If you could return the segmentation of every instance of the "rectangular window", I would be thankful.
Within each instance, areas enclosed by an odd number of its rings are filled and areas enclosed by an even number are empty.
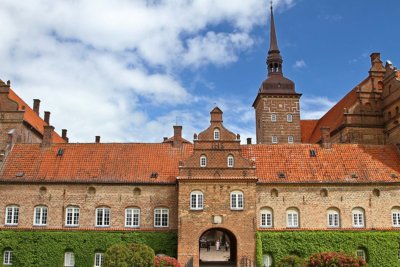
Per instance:
[[[264,227],[272,227],[272,214],[270,213],[262,213],[261,216],[261,226]]]
[[[242,210],[244,206],[244,200],[243,193],[241,192],[237,192],[235,193],[231,193],[231,209],[236,210]]]
[[[392,225],[395,227],[399,227],[400,225],[400,212],[395,212],[393,213],[392,214]]]
[[[272,143],[275,143],[273,144],[278,143],[278,137],[276,136],[272,136]]]
[[[34,225],[37,226],[45,226],[47,223],[47,207],[41,206],[39,207],[35,207],[34,221]]]
[[[5,252],[4,250],[3,259],[3,265],[12,265],[12,251],[10,250],[6,250]]]
[[[356,227],[364,227],[364,223],[363,214],[361,213],[353,213],[353,226]]]
[[[127,208],[125,214],[125,226],[128,227],[139,227],[140,225],[140,209],[136,208]]]
[[[339,227],[339,214],[335,213],[332,213],[328,214],[328,227]]]
[[[110,225],[110,209],[108,208],[97,208],[96,211],[96,226],[105,227],[111,226]]]
[[[165,208],[156,208],[154,212],[154,227],[168,227],[168,224],[169,210]]]
[[[292,122],[293,121],[293,117],[292,114],[288,114],[287,117],[287,122]]]
[[[288,136],[288,143],[292,144],[293,142],[293,136]]]
[[[104,260],[104,254],[102,253],[95,253],[95,256],[94,267],[102,267]]]
[[[288,213],[288,227],[298,227],[298,214],[296,213]]]
[[[8,225],[18,225],[19,215],[19,207],[15,206],[10,206],[6,208],[6,216],[5,224]]]
[[[277,115],[275,114],[271,114],[271,120],[272,122],[276,122],[277,120]]]
[[[65,225],[68,226],[79,226],[79,215],[80,211],[78,207],[67,207],[66,210],[66,220]]]
[[[75,265],[74,253],[72,252],[66,252],[64,258],[64,267],[74,267]]]

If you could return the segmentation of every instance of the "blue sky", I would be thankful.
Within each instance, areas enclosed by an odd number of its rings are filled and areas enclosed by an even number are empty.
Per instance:
[[[23,1],[3,0],[0,9],[0,29],[4,38],[0,45],[0,80],[11,80],[13,89],[31,105],[33,97],[41,99],[41,111],[52,111],[51,122],[59,132],[66,127],[71,142],[94,142],[94,135],[101,135],[104,142],[160,142],[163,136],[171,136],[174,123],[182,124],[184,136],[191,141],[194,133],[205,129],[209,122],[209,111],[217,104],[224,112],[224,122],[227,127],[242,136],[242,142],[247,137],[255,137],[255,117],[252,105],[262,80],[266,78],[265,60],[269,43],[269,1],[257,0],[159,0],[135,1],[77,0],[71,1],[31,0]],[[331,0],[274,0],[276,27],[279,47],[284,60],[283,69],[285,76],[296,82],[296,90],[303,94],[301,101],[303,119],[318,118],[363,79],[367,76],[370,65],[369,55],[373,52],[381,52],[382,61],[391,60],[396,67],[400,64],[398,21],[400,6],[397,0],[374,1],[370,0],[335,1]]]

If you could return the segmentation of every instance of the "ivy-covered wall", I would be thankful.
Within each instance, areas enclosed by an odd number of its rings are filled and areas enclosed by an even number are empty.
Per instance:
[[[341,251],[354,254],[356,250],[362,248],[367,252],[367,261],[370,267],[393,267],[400,266],[398,255],[400,240],[400,232],[390,231],[355,231],[351,232],[347,231],[294,231],[290,232],[257,232],[257,266],[262,266],[262,255],[267,253],[273,256],[273,266],[286,255],[296,255],[305,258],[317,252],[334,251]]]
[[[154,249],[155,253],[162,253],[176,257],[177,241],[177,237],[176,232],[117,232],[83,231],[24,231],[2,230],[0,233],[0,245],[1,259],[0,266],[3,266],[3,251],[7,249],[12,249],[13,253],[13,267],[62,267],[64,263],[64,255],[65,251],[70,251],[74,252],[75,260],[75,267],[90,267],[94,266],[94,256],[95,252],[103,252],[111,245],[117,243],[143,243],[148,245]]]

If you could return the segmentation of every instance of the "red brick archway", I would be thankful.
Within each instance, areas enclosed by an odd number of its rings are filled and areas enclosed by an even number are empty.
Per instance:
[[[211,228],[201,233],[199,240],[199,262],[200,266],[215,265],[215,264],[222,265],[229,265],[236,262],[237,254],[237,240],[235,236],[231,231],[224,228]],[[218,243],[219,241],[219,250],[217,250]]]

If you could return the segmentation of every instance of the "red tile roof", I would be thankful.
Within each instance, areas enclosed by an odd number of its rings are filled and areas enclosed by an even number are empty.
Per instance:
[[[304,143],[308,143],[313,131],[318,123],[318,120],[302,120],[300,121],[301,133],[301,142]]]
[[[26,104],[10,87],[9,92],[9,98],[14,101],[18,103],[19,107],[17,108],[20,110],[25,110],[24,115],[24,121],[25,121],[38,131],[39,133],[43,135],[44,131],[44,126],[48,124],[37,114],[30,108],[28,104]],[[53,142],[58,143],[65,143],[65,140],[60,137],[56,132],[53,132]]]
[[[0,180],[7,181],[19,181],[23,182],[30,181],[53,182],[93,182],[116,183],[175,183],[178,172],[179,161],[184,160],[190,156],[192,152],[192,145],[186,144],[182,144],[181,148],[174,148],[169,144],[125,144],[105,143],[95,144],[55,144],[48,148],[41,148],[39,144],[16,144],[11,152],[8,156],[0,176]],[[157,178],[149,178],[153,172],[157,172]],[[63,149],[63,155],[57,156],[58,149]],[[23,177],[17,177],[17,173],[23,173]]]
[[[326,149],[322,148],[318,145],[306,144],[279,144],[277,145],[252,145],[242,146],[242,153],[244,157],[256,162],[256,175],[259,179],[259,182],[268,183],[331,183],[363,183],[386,182],[400,182],[400,154],[397,148],[392,145],[366,145],[344,144],[334,144],[331,149]],[[317,157],[310,157],[310,150],[315,150]],[[284,172],[286,178],[279,178],[278,173]],[[397,175],[397,179],[392,177],[393,174]],[[358,178],[352,178],[353,173]]]

